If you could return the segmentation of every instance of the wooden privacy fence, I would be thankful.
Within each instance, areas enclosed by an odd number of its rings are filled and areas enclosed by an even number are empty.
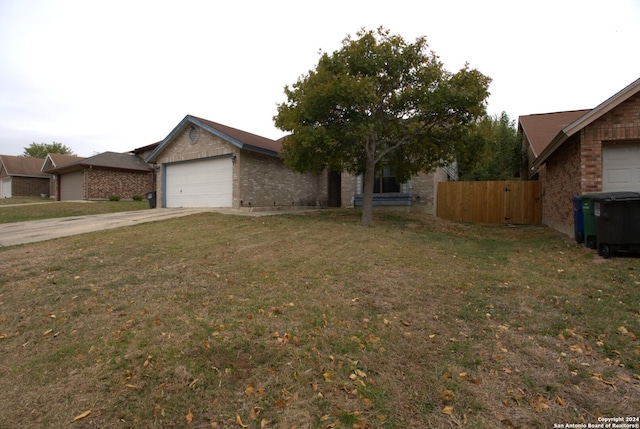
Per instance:
[[[487,181],[483,182],[438,182],[437,203],[437,216],[445,219],[457,221],[484,224],[541,224],[541,187],[539,181]]]

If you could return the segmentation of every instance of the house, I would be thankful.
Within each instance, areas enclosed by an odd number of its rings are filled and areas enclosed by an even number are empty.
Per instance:
[[[318,174],[294,172],[288,168],[280,157],[282,140],[273,140],[188,114],[163,141],[159,143],[145,159],[146,163],[155,164],[156,174],[158,207],[218,207],[251,208],[310,206],[346,207],[361,204],[362,178],[336,172],[324,171]],[[453,175],[452,171],[441,169],[436,173],[418,175],[408,183],[396,185],[393,176],[380,177],[375,200],[375,205],[409,207],[413,204],[435,212],[436,188],[437,181],[445,180]],[[152,146],[136,149],[141,154]]]
[[[328,205],[328,174],[303,174],[294,172],[285,166],[279,155],[282,142],[260,136],[231,127],[193,116],[187,115],[145,159],[147,163],[155,164],[157,189],[156,200],[159,207],[223,207],[244,208],[322,205]]]
[[[88,158],[81,158],[72,162],[63,162],[59,165],[59,159],[55,157],[47,157],[42,172],[54,175],[54,179],[57,185],[56,200],[60,201],[77,200],[105,200],[114,194],[123,199],[131,199],[135,195],[143,195],[153,189],[154,183],[154,175],[153,168],[148,165],[139,157],[133,154],[109,152],[105,152]]]
[[[384,207],[398,209],[415,210],[435,215],[437,208],[437,187],[439,182],[457,180],[457,171],[454,164],[446,167],[441,167],[430,173],[420,173],[413,177],[407,183],[398,183],[390,170],[383,168],[375,180],[374,187],[373,206]],[[363,205],[363,176],[352,176],[345,173],[342,178],[343,182],[343,203],[348,197],[356,207]]]
[[[42,172],[41,169],[43,163],[43,159],[17,156],[0,155],[0,198],[23,197],[45,197],[49,196],[49,175]]]
[[[84,158],[73,155],[65,155],[61,154],[49,153],[45,159],[41,167],[41,171],[49,170],[62,167],[68,164],[82,160]],[[49,175],[50,179],[50,188],[49,195],[55,197],[58,193],[58,183],[56,175]]]
[[[542,203],[542,219],[544,223],[568,235],[573,235],[573,213],[572,196],[596,192],[625,191],[640,191],[640,78],[593,109],[524,116],[519,117],[518,127],[523,136],[523,145],[530,155],[528,177],[541,180],[543,196]]]

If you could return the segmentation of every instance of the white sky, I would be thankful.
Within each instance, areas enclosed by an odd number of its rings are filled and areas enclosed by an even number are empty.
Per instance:
[[[489,108],[491,115],[505,111],[513,121],[525,114],[593,108],[640,77],[640,2],[636,0],[427,0],[405,1],[352,0],[307,2],[299,0],[238,0],[234,1],[160,0],[0,0],[0,154],[20,155],[28,144],[60,142],[70,147],[78,155],[87,156],[106,151],[127,151],[163,140],[187,113],[274,139],[284,134],[272,124],[277,104],[286,101],[283,89],[316,66],[320,50],[330,53],[340,48],[342,39],[363,27],[374,29],[381,25],[410,42],[423,35],[450,72],[458,71],[466,62],[492,78]]]

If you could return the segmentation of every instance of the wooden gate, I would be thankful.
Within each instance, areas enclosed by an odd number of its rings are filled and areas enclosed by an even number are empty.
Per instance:
[[[438,182],[437,209],[437,216],[445,219],[457,221],[484,224],[541,224],[541,187],[539,181],[490,181],[486,182]]]

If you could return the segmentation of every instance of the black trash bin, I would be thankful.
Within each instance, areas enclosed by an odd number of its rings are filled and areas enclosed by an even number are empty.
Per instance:
[[[608,258],[618,251],[636,251],[640,250],[640,216],[640,193],[632,192],[611,192],[598,194],[593,196],[594,212],[596,223],[596,233],[599,255]]]
[[[577,243],[583,243],[585,235],[584,234],[584,218],[582,210],[582,200],[581,196],[572,196],[574,215],[574,238]]]
[[[156,208],[156,191],[151,191],[146,194],[146,198],[148,199],[150,208]]]

